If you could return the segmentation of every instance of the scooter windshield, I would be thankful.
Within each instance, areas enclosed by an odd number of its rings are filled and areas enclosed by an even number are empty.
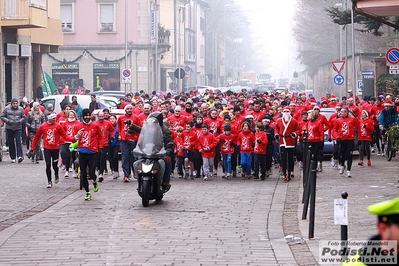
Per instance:
[[[156,118],[150,117],[145,121],[141,130],[137,145],[133,152],[136,157],[153,158],[162,158],[165,156],[166,152],[164,148],[163,134],[161,126]]]

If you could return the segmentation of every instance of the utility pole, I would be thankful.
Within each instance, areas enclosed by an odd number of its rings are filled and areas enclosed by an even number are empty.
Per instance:
[[[177,63],[178,49],[177,26],[177,0],[174,0],[174,6],[173,4],[174,10],[174,70],[178,69],[177,68]],[[176,92],[180,91],[179,90],[178,82],[176,78],[175,77]]]

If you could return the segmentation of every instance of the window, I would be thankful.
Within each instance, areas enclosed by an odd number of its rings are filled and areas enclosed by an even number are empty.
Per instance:
[[[71,4],[61,4],[61,10],[60,8],[61,13],[62,29],[63,32],[72,32],[74,31],[73,24],[73,5]]]
[[[205,18],[201,17],[200,18],[200,30],[203,32],[205,32],[205,28],[206,30],[205,26],[206,26],[205,22]]]
[[[114,4],[99,4],[99,31],[102,32],[115,32],[115,19],[114,8]]]

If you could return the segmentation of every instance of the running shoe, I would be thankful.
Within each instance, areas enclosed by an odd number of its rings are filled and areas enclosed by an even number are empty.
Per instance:
[[[52,186],[52,182],[50,182],[47,184],[47,188],[51,188]]]
[[[92,199],[92,195],[88,192],[87,194],[86,192],[85,199],[87,201],[88,201]]]
[[[113,175],[113,179],[118,179],[119,177],[119,172],[114,172]]]
[[[94,192],[98,192],[99,188],[98,184],[98,180],[96,179],[93,183],[93,188],[94,186],[93,190]]]
[[[55,178],[55,184],[58,184],[59,180],[59,177],[57,175]]]
[[[350,171],[347,171],[347,178],[351,178],[352,177]]]
[[[21,163],[24,159],[22,157],[18,157],[18,163]]]

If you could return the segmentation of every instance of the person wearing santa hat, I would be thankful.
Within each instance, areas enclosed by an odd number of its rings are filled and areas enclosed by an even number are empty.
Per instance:
[[[330,102],[328,103],[328,107],[331,108],[335,108],[335,104],[336,105],[338,101],[337,102],[337,97],[335,95],[331,95],[330,98]]]
[[[301,133],[300,128],[298,123],[291,115],[290,108],[287,106],[283,108],[283,109],[281,118],[277,120],[274,135],[275,133],[275,139],[279,140],[280,154],[280,160],[284,177],[284,181],[287,182],[291,180],[291,174],[294,169],[294,156],[297,136]]]
[[[373,119],[369,118],[369,114],[366,110],[362,110],[362,116],[359,122],[360,124],[360,133],[358,134],[360,143],[359,144],[359,161],[358,166],[363,166],[364,165],[363,160],[364,155],[366,152],[367,160],[367,165],[371,167],[371,163],[370,158],[371,152],[372,134],[374,130]]]
[[[398,112],[396,108],[394,106],[393,102],[387,99],[384,103],[384,110],[380,113],[379,120],[379,127],[381,131],[381,135],[383,144],[384,146],[386,138],[385,134],[387,130],[388,130],[390,126],[398,122]]]

